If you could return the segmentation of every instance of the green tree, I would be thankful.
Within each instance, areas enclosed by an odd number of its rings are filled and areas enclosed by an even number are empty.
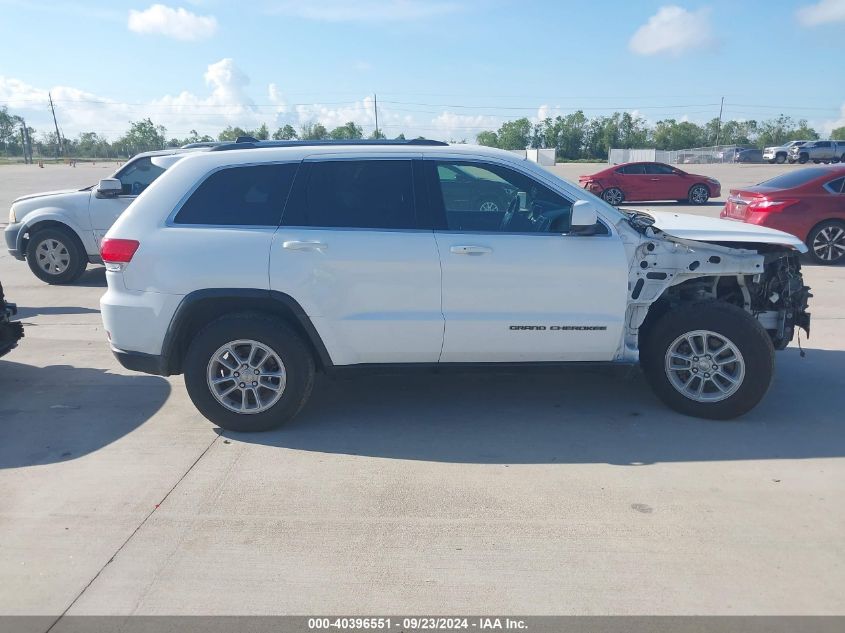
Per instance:
[[[218,140],[231,142],[236,141],[238,137],[252,135],[248,131],[240,127],[233,127],[230,125],[218,134]]]
[[[125,152],[129,154],[134,154],[139,152],[165,148],[166,142],[166,128],[161,125],[157,125],[152,122],[150,118],[146,118],[135,122],[130,122],[130,129],[117,141],[117,145]]]
[[[503,123],[497,132],[498,146],[503,149],[514,150],[524,149],[528,148],[531,142],[533,130],[533,126],[527,118],[523,118]]]
[[[295,129],[291,125],[287,124],[279,128],[273,133],[272,138],[275,140],[294,140],[298,139],[298,135]]]
[[[267,140],[271,137],[266,123],[262,123],[258,128],[252,131],[249,135],[259,140]]]
[[[706,129],[694,123],[687,121],[679,122],[673,119],[668,119],[657,122],[652,132],[652,139],[656,149],[669,150],[678,150],[705,146],[714,139],[708,137]]]
[[[370,135],[368,138],[373,140],[386,139],[386,137],[382,130],[374,130]]]
[[[485,146],[494,147],[498,147],[498,138],[495,132],[491,131],[483,131],[477,134],[476,139],[477,144]]]
[[[318,122],[316,123],[310,122],[302,125],[300,132],[300,138],[303,140],[324,140],[328,138],[328,132],[324,125]]]
[[[836,128],[831,131],[830,138],[834,140],[845,140],[845,125],[840,127]]]
[[[815,140],[819,138],[817,131],[808,126],[808,122],[804,119],[800,120],[796,123],[791,117],[781,114],[777,118],[764,121],[760,124],[758,140],[759,144],[763,146],[779,146],[791,140]]]
[[[363,128],[352,121],[348,121],[345,125],[337,127],[329,133],[329,138],[336,140],[355,140],[363,138]]]

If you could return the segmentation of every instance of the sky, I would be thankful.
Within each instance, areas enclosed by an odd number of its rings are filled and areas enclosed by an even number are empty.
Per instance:
[[[845,84],[841,62],[845,0],[705,0],[701,2],[635,0],[240,0],[108,0],[0,0],[0,102],[41,133],[53,127],[46,95],[51,92],[60,126],[65,137],[91,130],[114,140],[135,120],[147,117],[166,127],[168,137],[186,137],[191,130],[214,135],[226,125],[278,127],[320,121],[330,128],[355,120],[368,135],[375,128],[373,95],[377,95],[379,126],[386,134],[473,141],[477,132],[523,116],[536,120],[581,109],[589,116],[629,110],[652,122],[668,118],[703,122],[717,116],[724,96],[724,119],[767,119],[782,113],[807,120],[823,133],[845,124]]]

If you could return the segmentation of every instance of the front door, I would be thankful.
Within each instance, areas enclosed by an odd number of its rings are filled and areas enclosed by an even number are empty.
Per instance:
[[[378,363],[435,363],[440,355],[443,337],[440,291],[441,275],[436,243],[432,231],[418,228],[413,179],[413,160],[406,153],[400,157],[374,155],[370,158],[305,161],[300,169],[280,226],[273,241],[270,258],[270,288],[287,294],[298,300],[322,339],[335,365]]]
[[[655,200],[676,200],[685,199],[688,194],[685,178],[668,165],[657,163],[645,163],[646,177],[649,183],[649,191],[650,199]]]
[[[593,235],[572,235],[568,229],[572,201],[520,171],[492,162],[429,160],[427,169],[434,212],[444,215],[443,228],[435,231],[442,269],[442,308],[446,326],[440,362],[523,362],[612,360],[622,336],[628,281],[627,261],[621,239],[601,222]],[[463,211],[453,209],[446,188],[441,188],[438,175],[443,167],[470,168],[488,190],[493,182],[511,195],[504,213],[485,210],[477,210],[475,224]],[[495,223],[485,216],[495,212]]]

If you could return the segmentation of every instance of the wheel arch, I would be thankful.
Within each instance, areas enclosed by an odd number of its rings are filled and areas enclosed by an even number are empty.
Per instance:
[[[64,230],[70,233],[77,241],[84,255],[88,255],[85,242],[78,228],[63,218],[58,219],[50,215],[40,215],[25,223],[23,228],[19,231],[17,250],[22,253],[25,253],[31,236],[41,230],[49,228],[54,228]]]
[[[811,248],[807,243],[810,237],[815,230],[822,225],[827,223],[834,222],[840,224],[845,225],[845,219],[840,218],[836,217],[828,217],[813,224],[808,231],[804,239],[805,245],[807,245],[808,249]]]
[[[212,321],[227,314],[244,313],[257,313],[270,315],[281,319],[299,334],[313,355],[318,369],[328,372],[333,366],[331,358],[317,330],[299,303],[287,294],[276,291],[257,289],[223,289],[197,290],[185,296],[171,319],[162,348],[164,375],[182,374],[184,359],[193,336]]]

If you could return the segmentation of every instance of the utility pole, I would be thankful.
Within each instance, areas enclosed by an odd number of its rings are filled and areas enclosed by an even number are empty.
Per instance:
[[[21,118],[21,134],[23,155],[25,164],[32,164],[32,158],[31,145],[29,139],[29,135],[27,126],[25,120]]]
[[[374,135],[377,140],[379,137],[378,117],[377,100],[377,96],[374,92],[374,102],[375,124],[375,133]]]
[[[58,126],[56,118],[54,106],[52,101],[51,94],[48,92],[49,103],[51,110],[54,122],[57,139],[56,154],[56,158],[58,158],[59,149],[62,144],[62,138]]]
[[[721,127],[722,116],[723,112],[724,100],[724,95],[721,99],[719,114],[718,120],[716,137],[715,141],[715,145],[718,146],[719,142]]]

